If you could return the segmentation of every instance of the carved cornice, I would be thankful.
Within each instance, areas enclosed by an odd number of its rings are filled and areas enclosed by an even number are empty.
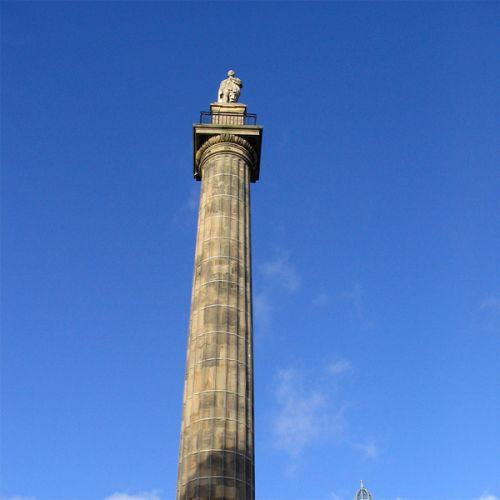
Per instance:
[[[258,163],[258,156],[251,144],[246,140],[236,135],[232,134],[221,134],[212,137],[205,141],[196,153],[196,157],[195,157],[197,166],[199,167],[202,158],[209,148],[217,144],[222,143],[230,143],[235,144],[244,148],[249,156],[252,163],[251,168],[253,169]]]

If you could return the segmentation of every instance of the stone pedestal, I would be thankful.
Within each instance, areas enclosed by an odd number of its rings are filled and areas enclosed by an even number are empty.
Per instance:
[[[246,113],[246,105],[241,103],[213,103],[210,105],[210,109],[212,116],[212,123],[215,124],[238,125],[244,125],[244,117]]]
[[[213,104],[212,109],[212,124],[194,126],[194,176],[202,181],[201,190],[186,367],[177,492],[177,500],[254,500],[253,375],[251,263],[250,242],[250,183],[256,180],[260,148],[261,128],[254,126],[247,128],[244,124],[245,105]]]

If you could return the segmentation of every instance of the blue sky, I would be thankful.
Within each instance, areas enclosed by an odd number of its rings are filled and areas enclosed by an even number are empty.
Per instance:
[[[498,258],[498,51],[499,3],[488,2],[175,3],[173,2],[2,2],[2,128],[2,434],[0,499],[170,500],[174,498],[199,183],[192,180],[192,125],[215,98],[218,85],[232,67],[245,83],[241,98],[265,128],[260,181],[252,187],[255,336],[256,488],[258,500],[351,500],[362,478],[377,500],[499,500],[499,362],[500,296]]]

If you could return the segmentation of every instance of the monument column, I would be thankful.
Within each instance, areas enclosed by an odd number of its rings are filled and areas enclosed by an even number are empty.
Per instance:
[[[229,72],[229,78],[223,81],[219,90],[219,102],[211,105],[211,111],[201,115],[209,118],[209,123],[194,124],[194,177],[202,182],[201,188],[185,378],[177,490],[177,500],[254,500],[253,356],[250,227],[250,183],[258,180],[262,127],[247,122],[255,120],[255,115],[248,115],[244,104],[236,103],[242,83]]]

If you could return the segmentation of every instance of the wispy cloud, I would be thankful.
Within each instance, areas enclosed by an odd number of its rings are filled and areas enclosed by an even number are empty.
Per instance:
[[[190,189],[184,202],[173,215],[173,223],[181,225],[192,224],[196,222],[196,216],[199,204],[199,188],[195,185],[190,187]]]
[[[326,368],[327,372],[333,375],[338,375],[350,372],[352,371],[352,365],[350,361],[345,359],[341,359],[328,364]]]
[[[138,494],[133,494],[118,492],[106,497],[105,500],[161,500],[159,495],[155,489],[153,491],[137,493]]]
[[[312,301],[312,305],[316,307],[325,307],[331,304],[331,296],[327,293],[323,291],[321,291],[314,297]]]
[[[332,492],[329,497],[328,500],[343,500],[342,497],[334,492]]]
[[[259,272],[268,280],[270,285],[278,287],[290,292],[294,292],[298,290],[300,286],[300,278],[294,266],[290,262],[290,254],[287,252],[280,252],[271,260],[261,263],[258,267]]]
[[[365,290],[359,283],[355,283],[351,288],[340,293],[340,298],[344,300],[348,307],[349,314],[353,320],[360,323],[362,327],[369,328],[372,324],[368,316],[365,303]]]
[[[376,445],[373,439],[369,439],[368,441],[359,443],[354,443],[353,446],[361,451],[364,458],[367,459],[376,459],[379,455],[379,449]]]
[[[24,496],[14,495],[15,496],[4,497],[0,497],[0,500],[36,500],[36,498],[32,496],[26,497],[28,496]]]
[[[410,498],[408,497],[401,497],[399,496],[394,499],[395,498],[387,498],[383,497],[381,498],[377,497],[377,500],[410,500]]]
[[[348,409],[351,403],[341,397],[343,378],[354,371],[352,364],[348,359],[339,358],[331,363],[318,367],[313,371],[307,371],[294,367],[278,370],[275,376],[275,408],[271,422],[275,448],[287,453],[289,461],[285,469],[289,474],[295,472],[308,449],[313,447],[333,444],[348,446],[358,451],[364,459],[375,460],[380,456],[380,450],[374,438],[368,437],[364,439],[354,438],[349,430],[349,420]]]
[[[379,499],[377,496],[377,500],[410,500],[408,497],[401,497],[399,496],[394,499],[392,498],[381,498]]]
[[[492,333],[500,333],[500,298],[494,295],[490,295],[482,300],[478,307],[478,312],[479,312],[476,325],[479,330]]]
[[[310,381],[306,381],[303,373],[296,369],[291,368],[283,370],[279,370],[276,377],[276,398],[278,410],[274,420],[274,434],[276,447],[288,454],[292,461],[299,458],[304,449],[321,440],[337,437],[341,434],[344,427],[344,405],[340,403],[334,403],[329,396],[327,390],[316,387]]]
[[[492,296],[489,297],[484,299],[481,303],[479,307],[480,310],[487,311],[491,311],[496,313],[500,313],[500,298]]]
[[[484,493],[483,495],[473,500],[500,500],[500,499],[498,496],[487,493]]]
[[[372,324],[367,306],[366,294],[365,289],[360,283],[354,283],[349,288],[339,291],[328,290],[321,289],[313,297],[311,301],[312,306],[316,308],[332,309],[333,307],[340,314],[345,314],[357,326],[364,328],[370,328]]]
[[[274,308],[271,301],[270,296],[267,290],[262,290],[254,295],[253,302],[253,306],[254,320],[259,331],[266,331],[270,328],[272,312]]]
[[[270,329],[272,316],[273,312],[276,308],[276,304],[280,296],[298,291],[300,287],[300,278],[298,273],[290,258],[290,251],[276,250],[274,257],[266,261],[256,264],[257,275],[255,281],[257,285],[253,303],[254,309],[254,318],[258,332],[265,332]]]

